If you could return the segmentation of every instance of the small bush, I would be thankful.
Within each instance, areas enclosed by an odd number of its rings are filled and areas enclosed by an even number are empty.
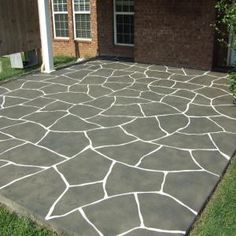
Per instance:
[[[230,74],[229,79],[230,87],[229,88],[235,98],[236,96],[236,72],[234,72]]]

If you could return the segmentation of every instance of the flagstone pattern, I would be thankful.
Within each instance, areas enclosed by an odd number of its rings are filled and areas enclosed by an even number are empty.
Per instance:
[[[111,236],[116,235],[147,235],[154,236],[185,235],[224,171],[236,148],[236,108],[232,103],[232,97],[228,91],[227,75],[223,74],[163,66],[147,65],[122,61],[102,60],[87,61],[88,62],[57,71],[51,75],[37,74],[29,75],[20,79],[0,84],[0,201],[28,212],[32,216],[69,235],[84,235],[88,236],[99,235]]]

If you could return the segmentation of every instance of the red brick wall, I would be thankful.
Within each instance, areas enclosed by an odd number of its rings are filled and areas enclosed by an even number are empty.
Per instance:
[[[54,55],[66,55],[80,57],[92,57],[97,56],[97,46],[98,42],[97,31],[97,11],[96,2],[95,0],[91,0],[91,23],[92,37],[92,41],[82,41],[74,40],[74,29],[72,0],[67,0],[68,2],[68,9],[69,31],[69,38],[68,40],[58,39],[54,39],[53,43]]]
[[[213,63],[214,35],[214,30],[211,24],[215,22],[215,10],[214,6],[217,0],[150,0],[146,1],[140,0],[135,0],[135,47],[118,46],[114,45],[114,39],[113,0],[91,0],[92,8],[91,7],[92,42],[79,42],[74,40],[72,0],[68,0],[69,22],[69,40],[54,40],[54,51],[56,55],[62,54],[83,57],[102,55],[117,56],[134,58],[138,62],[160,64],[164,64],[172,66],[180,66],[203,69],[210,69]]]
[[[99,54],[102,55],[117,56],[133,58],[133,53],[134,49],[133,47],[121,46],[114,45],[114,28],[113,7],[113,0],[97,0],[98,28],[98,44]]]
[[[160,64],[165,64],[175,66],[183,66],[204,69],[209,69],[212,67],[213,57],[214,33],[214,29],[209,25],[215,22],[215,11],[214,7],[216,0],[150,0],[146,1],[140,0],[135,0],[135,51],[134,53],[136,62],[142,62]]]

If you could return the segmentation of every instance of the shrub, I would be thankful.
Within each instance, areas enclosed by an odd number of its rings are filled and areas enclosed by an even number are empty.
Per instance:
[[[230,90],[232,93],[234,97],[235,98],[234,103],[236,102],[236,72],[234,72],[229,75]]]

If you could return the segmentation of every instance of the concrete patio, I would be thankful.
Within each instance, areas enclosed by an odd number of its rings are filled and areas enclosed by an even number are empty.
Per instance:
[[[135,236],[174,236],[186,234],[218,182],[236,149],[236,106],[232,104],[233,99],[228,90],[226,74],[118,61],[104,60],[95,60],[58,71],[50,75],[40,74],[29,75],[24,78],[0,84],[0,201],[19,213],[26,215],[55,229],[60,233],[83,236],[103,235],[108,236],[122,235]]]

